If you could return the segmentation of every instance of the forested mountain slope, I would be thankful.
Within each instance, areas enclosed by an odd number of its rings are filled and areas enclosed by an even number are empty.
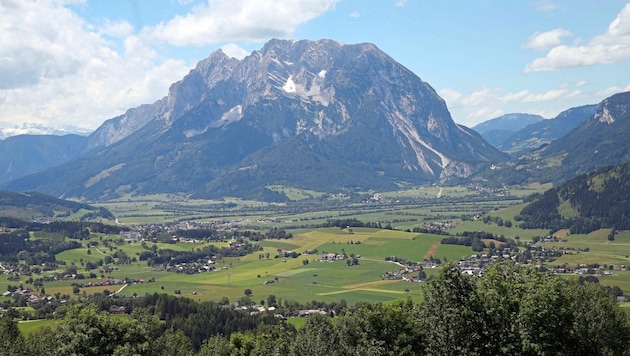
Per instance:
[[[85,209],[86,218],[115,219],[111,212],[104,208],[98,208],[90,205],[77,202],[59,199],[51,196],[36,192],[28,192],[20,193],[5,191],[0,191],[0,216],[27,219],[64,218]]]
[[[589,174],[576,177],[568,181],[561,186],[549,190],[522,210],[519,220],[524,222],[520,225],[525,228],[543,228],[555,231],[562,228],[569,228],[572,233],[586,233],[603,228],[608,228],[624,230],[630,229],[630,163],[611,167],[603,168]]]

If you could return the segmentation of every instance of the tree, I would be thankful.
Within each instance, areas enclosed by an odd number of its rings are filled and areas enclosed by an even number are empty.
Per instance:
[[[16,316],[13,309],[8,309],[12,312],[7,312],[0,320],[0,355],[14,355],[21,354],[24,343],[24,339],[17,325],[17,322],[12,319]]]
[[[271,307],[272,306],[276,306],[276,296],[273,294],[272,294],[268,296],[267,301],[267,306]]]
[[[460,270],[450,263],[444,266],[439,276],[427,284],[424,289],[424,301],[420,306],[420,315],[421,327],[426,330],[426,350],[428,354],[440,355],[483,354],[483,331],[485,327],[483,321],[483,302],[476,294],[474,282],[469,276],[461,275]]]
[[[340,338],[329,317],[318,314],[312,314],[308,319],[303,327],[299,329],[297,333],[291,349],[290,355],[295,356],[321,356],[319,355],[335,356],[344,354],[339,348]]]
[[[415,314],[415,308],[410,298],[385,305],[380,303],[374,304],[362,303],[357,306],[356,310],[340,317],[334,324],[340,339],[340,348],[348,354],[359,355],[418,355],[424,348],[424,335],[418,319]]]
[[[572,295],[568,308],[573,312],[573,320],[571,334],[576,336],[571,343],[567,343],[566,348],[567,354],[596,355],[620,355],[627,354],[630,349],[630,338],[620,335],[630,335],[629,317],[620,307],[612,295],[599,285],[591,283],[578,284],[573,283],[568,286],[567,291]]]

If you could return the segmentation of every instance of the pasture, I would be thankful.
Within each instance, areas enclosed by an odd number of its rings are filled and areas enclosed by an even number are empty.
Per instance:
[[[407,232],[431,222],[452,221],[455,225],[448,233],[457,234],[466,231],[486,231],[525,243],[535,237],[548,235],[548,230],[522,230],[514,219],[525,205],[517,198],[504,199],[506,195],[514,197],[545,191],[546,186],[533,185],[522,187],[514,187],[493,197],[487,193],[478,193],[463,187],[441,187],[433,186],[383,193],[379,201],[372,199],[375,192],[369,192],[361,199],[346,197],[327,197],[321,193],[282,186],[272,186],[273,190],[285,192],[297,205],[248,201],[232,198],[217,200],[191,200],[185,197],[171,194],[140,197],[130,196],[102,204],[115,214],[121,224],[163,223],[188,220],[200,221],[235,220],[244,229],[267,230],[274,227],[288,229],[294,238],[282,240],[270,239],[255,242],[264,250],[246,256],[217,259],[214,271],[191,274],[160,271],[137,259],[142,252],[152,248],[190,251],[210,245],[226,246],[226,242],[182,243],[104,243],[104,239],[119,240],[119,236],[94,234],[90,240],[82,240],[83,247],[58,253],[56,258],[66,263],[58,270],[31,275],[36,279],[73,266],[87,277],[91,271],[97,275],[96,279],[54,281],[43,283],[47,295],[73,295],[73,284],[111,279],[144,281],[122,285],[81,288],[78,295],[118,291],[119,296],[139,296],[149,293],[176,293],[198,300],[221,300],[224,296],[235,302],[242,298],[246,289],[252,289],[251,299],[258,304],[274,294],[278,300],[305,302],[312,301],[338,302],[343,299],[349,304],[360,302],[385,302],[410,297],[416,302],[422,298],[422,283],[382,279],[384,273],[398,270],[400,266],[384,259],[394,256],[416,262],[435,257],[443,262],[458,260],[473,253],[470,247],[439,244],[444,235]],[[563,238],[563,242],[539,243],[549,249],[569,247],[580,253],[567,254],[554,261],[553,265],[604,264],[617,266],[630,264],[630,232],[619,233],[614,241],[607,241],[608,231],[601,231],[586,235],[570,235]],[[333,219],[353,219],[390,225],[394,230],[364,228],[328,228],[314,227]],[[120,250],[135,261],[127,264],[111,264],[114,270],[105,272],[100,265],[96,270],[86,271],[87,262],[97,263],[107,256],[114,258]],[[613,275],[599,277],[602,284],[619,286],[625,291],[630,291],[630,272],[614,271]],[[358,265],[348,266],[346,261],[318,262],[322,253],[344,253],[350,256],[360,256]],[[515,223],[512,227],[463,218],[483,213]],[[26,275],[10,282],[4,273],[0,278],[0,289],[6,290],[9,285],[29,287]],[[301,253],[297,258],[275,257],[286,250]],[[34,239],[56,238],[61,236],[39,233],[31,234]],[[439,268],[424,270],[428,276],[437,274]],[[86,248],[86,242],[99,242],[97,247]]]
[[[403,257],[411,261],[420,261],[430,256],[451,260],[470,254],[468,247],[438,244],[443,236],[399,231],[362,228],[353,229],[351,234],[347,229],[323,228],[294,232],[294,238],[287,240],[270,239],[259,242],[264,251],[241,257],[230,257],[217,261],[215,271],[190,274],[160,271],[146,265],[146,261],[138,261],[128,264],[111,265],[114,270],[105,273],[100,266],[96,270],[86,271],[87,262],[96,263],[106,255],[113,256],[116,251],[123,251],[130,257],[137,256],[143,249],[139,243],[110,244],[111,249],[100,245],[98,249],[91,247],[91,254],[86,247],[60,252],[56,259],[65,261],[66,267],[73,266],[87,277],[90,272],[97,274],[97,279],[47,281],[43,284],[48,296],[57,294],[75,296],[72,292],[74,283],[98,282],[102,279],[129,279],[144,282],[125,285],[114,285],[95,287],[81,287],[79,295],[118,291],[120,296],[136,296],[148,293],[166,293],[173,294],[177,291],[196,300],[219,300],[226,296],[233,302],[243,297],[245,289],[252,289],[251,299],[257,303],[271,295],[283,300],[303,302],[314,300],[330,302],[344,300],[350,304],[361,302],[385,302],[408,297],[418,301],[421,297],[421,283],[412,283],[400,280],[383,280],[380,276],[389,271],[398,271],[400,266],[384,259],[391,256]],[[354,256],[360,256],[358,265],[348,266],[347,261],[318,262],[322,252],[344,253]],[[0,279],[0,288],[6,290],[9,285],[23,285],[28,288],[26,276],[21,276],[20,281],[8,281],[4,274]],[[190,249],[207,245],[175,244],[157,244],[160,249]],[[296,258],[275,258],[279,251],[295,251],[303,254]],[[317,250],[317,254],[306,254],[306,250]],[[437,270],[425,270],[428,275],[434,274]],[[42,272],[41,276],[49,275],[53,272]],[[269,258],[264,258],[265,253],[269,253]]]

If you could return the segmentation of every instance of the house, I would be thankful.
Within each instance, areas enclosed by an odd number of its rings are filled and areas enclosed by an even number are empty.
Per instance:
[[[124,314],[126,311],[126,307],[124,306],[118,306],[112,305],[109,310],[110,314]]]
[[[625,296],[621,295],[623,296],[618,296],[616,297],[617,303],[618,301],[620,303],[625,302]]]

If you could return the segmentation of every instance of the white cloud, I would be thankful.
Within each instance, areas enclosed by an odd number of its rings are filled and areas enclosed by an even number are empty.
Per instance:
[[[107,119],[119,114],[134,106],[155,101],[166,94],[171,83],[181,78],[189,69],[188,64],[178,60],[158,60],[155,52],[144,39],[131,34],[132,28],[125,22],[106,22],[103,28],[97,29],[87,23],[64,5],[79,1],[37,1],[23,0],[14,2],[0,1],[0,96],[0,127],[13,127],[24,122],[51,126],[70,125],[93,129]]]
[[[467,96],[462,99],[463,105],[470,106],[481,106],[486,105],[492,103],[496,99],[500,92],[499,89],[493,88],[482,88],[482,89],[475,91],[471,93]]]
[[[600,90],[595,93],[597,96],[605,98],[621,92],[626,92],[630,91],[630,84],[629,84],[623,88],[618,87],[614,86]]]
[[[525,103],[540,102],[549,101],[573,99],[578,97],[582,95],[582,92],[579,90],[571,90],[567,88],[556,88],[545,92],[539,93],[528,93],[521,101]]]
[[[506,113],[502,109],[495,107],[488,106],[484,106],[479,108],[472,111],[468,114],[468,122],[479,122],[487,120],[501,116]]]
[[[400,0],[396,2],[395,6],[398,7],[405,7],[407,3],[407,0]]]
[[[298,26],[315,18],[329,10],[338,0],[267,0],[263,2],[256,0],[208,0],[207,5],[194,7],[191,12],[183,16],[178,16],[165,23],[161,23],[152,30],[151,36],[175,46],[203,46],[219,42],[240,40],[259,41],[274,37],[286,37],[291,35]]]
[[[239,59],[239,60],[244,58],[250,54],[250,52],[233,43],[230,43],[225,45],[221,47],[222,51],[228,56],[234,58]]]
[[[526,112],[534,114],[539,114],[545,117],[553,117],[558,113],[541,109],[549,103],[563,103],[578,98],[587,98],[586,94],[579,90],[572,88],[567,84],[562,84],[558,87],[541,92],[533,92],[526,90],[505,93],[500,88],[481,88],[465,94],[452,89],[441,89],[438,93],[446,102],[449,109],[458,112],[458,122],[472,127],[477,123],[502,115],[506,112]],[[619,87],[612,92],[620,92]],[[568,103],[563,109],[571,107]]]
[[[117,21],[106,20],[104,25],[101,31],[101,33],[109,35],[120,38],[123,38],[132,34],[133,32],[133,26],[128,22],[123,20]]]
[[[360,17],[360,13],[356,12],[358,11],[354,11],[348,15],[353,18],[358,18]]]
[[[585,45],[575,45],[571,46],[563,45],[558,45],[550,49],[548,53],[543,57],[538,58],[529,63],[525,68],[525,72],[551,71],[564,68],[587,66],[599,64],[611,64],[630,60],[630,4],[627,4],[611,23],[606,33],[593,38]]]
[[[444,99],[448,107],[460,107],[462,104],[462,100],[463,95],[459,92],[455,90],[447,88],[439,90],[438,94]]]
[[[558,9],[560,7],[559,5],[547,0],[539,0],[535,5],[535,9],[538,11],[542,12],[546,12]]]
[[[539,51],[544,51],[559,45],[561,44],[561,38],[570,36],[574,35],[570,31],[559,28],[544,32],[536,32],[522,45],[523,47]]]

